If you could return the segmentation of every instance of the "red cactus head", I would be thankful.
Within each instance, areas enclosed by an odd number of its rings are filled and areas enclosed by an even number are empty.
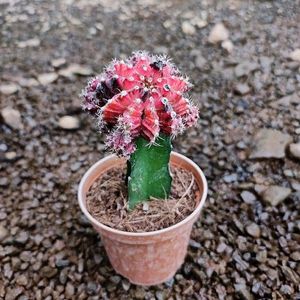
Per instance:
[[[84,99],[83,108],[99,119],[100,128],[108,131],[107,141],[107,145],[113,149],[118,153],[128,156],[135,151],[134,141],[137,137],[142,136],[150,141],[148,143],[154,143],[160,132],[174,136],[182,132],[187,128],[192,126],[197,122],[198,114],[198,110],[185,95],[191,86],[187,78],[182,77],[176,67],[164,56],[159,56],[151,55],[145,52],[136,52],[127,61],[122,61],[114,60],[105,70],[101,75],[91,80],[83,93]]]

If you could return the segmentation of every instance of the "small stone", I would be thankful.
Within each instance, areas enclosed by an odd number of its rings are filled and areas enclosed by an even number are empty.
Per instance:
[[[111,276],[110,279],[110,281],[117,285],[121,280],[121,277],[117,275],[113,276]]]
[[[289,150],[291,155],[295,158],[300,159],[300,143],[292,143],[291,145],[290,143]]]
[[[225,243],[221,242],[218,246],[216,251],[218,252],[216,253],[221,253],[225,251],[227,247],[227,245]]]
[[[196,248],[197,249],[201,248],[201,244],[198,242],[192,239],[190,239],[189,244],[189,246],[193,247],[191,248]]]
[[[21,275],[17,277],[16,280],[17,284],[21,285],[22,286],[26,286],[28,283],[28,277],[24,275]]]
[[[295,261],[300,261],[300,252],[298,251],[294,251],[296,252],[293,252],[290,256],[291,259]]]
[[[131,285],[129,281],[125,279],[123,280],[122,281],[122,288],[126,291],[128,291],[129,290]]]
[[[252,193],[248,191],[244,191],[241,193],[241,197],[245,203],[250,204],[254,204],[256,200],[256,196]]]
[[[149,206],[148,202],[143,202],[143,206],[142,207],[143,211],[148,211],[149,210]]]
[[[39,84],[39,83],[36,79],[32,78],[20,78],[18,81],[19,85],[23,87],[27,87],[38,86]]]
[[[53,72],[52,73],[48,73],[40,74],[38,77],[38,81],[43,85],[47,85],[52,83],[57,80],[58,76],[59,75]]]
[[[224,49],[229,53],[231,53],[232,52],[234,47],[233,43],[229,40],[224,40],[226,41],[223,41],[221,45],[223,49]]]
[[[79,128],[80,127],[80,123],[78,119],[78,118],[71,116],[64,116],[60,118],[58,123],[61,128],[63,129],[70,130],[74,130]]]
[[[55,263],[56,267],[61,268],[63,268],[69,266],[70,263],[68,259],[57,259]]]
[[[214,26],[211,31],[208,38],[208,41],[213,44],[227,40],[228,40],[229,36],[229,32],[223,24],[224,23],[219,23],[215,25]]]
[[[7,108],[2,109],[1,114],[3,118],[5,123],[9,126],[14,129],[22,129],[23,127],[23,125],[21,121],[21,115],[19,111],[14,109],[10,107],[5,107]]]
[[[73,75],[89,76],[94,74],[93,70],[88,66],[80,65],[76,64],[72,64],[66,68],[59,71],[58,74],[61,76],[71,78],[73,77]]]
[[[225,175],[223,178],[226,183],[231,183],[237,181],[238,177],[236,173],[232,173],[234,174]]]
[[[4,94],[5,95],[11,95],[15,93],[19,90],[19,86],[13,83],[9,83],[11,84],[0,85],[0,93]]]
[[[300,49],[296,49],[290,53],[289,58],[292,60],[300,62]]]
[[[245,284],[241,283],[239,284],[235,284],[234,287],[238,295],[239,294],[242,298],[243,299],[248,300],[252,300],[254,299],[250,292],[247,288]]]
[[[264,201],[272,205],[272,206],[276,206],[287,198],[291,193],[291,189],[289,188],[284,187],[280,186],[274,186],[276,185],[268,187],[262,194],[262,197]]]
[[[239,79],[239,77],[248,76],[250,73],[259,68],[259,66],[256,62],[248,61],[244,61],[236,66],[234,72],[235,70],[235,74]]]
[[[53,268],[49,266],[44,266],[41,270],[42,277],[43,276],[47,277],[45,278],[50,278],[54,277],[57,273],[57,269]]]
[[[56,68],[60,67],[66,63],[66,62],[65,58],[56,58],[58,59],[54,59],[51,61],[51,65],[55,68]]]
[[[261,263],[265,263],[267,260],[267,251],[265,250],[261,251],[259,251],[256,255],[256,260]]]
[[[15,241],[20,244],[26,244],[27,240],[28,242],[29,236],[28,232],[23,232],[25,231],[21,232],[15,237]]]
[[[249,93],[251,89],[250,88],[248,84],[244,83],[240,83],[236,85],[234,89],[237,94],[240,95],[245,95]]]
[[[269,129],[260,129],[253,139],[252,150],[249,157],[250,159],[261,158],[285,158],[285,149],[288,144],[292,141],[292,137],[277,130]]]
[[[18,47],[21,48],[32,47],[36,47],[40,45],[40,40],[36,38],[32,38],[34,39],[30,39],[25,41],[19,41],[17,44]]]
[[[185,34],[190,35],[194,35],[196,32],[196,30],[194,26],[188,21],[184,21],[183,23],[182,21],[182,30]]]
[[[89,295],[93,295],[97,293],[98,289],[98,286],[96,282],[94,282],[90,281],[89,283],[88,281],[87,288],[87,292]]]
[[[74,295],[75,291],[75,289],[73,285],[69,282],[68,282],[65,289],[65,295],[67,299],[72,299]]]
[[[9,233],[7,229],[0,225],[0,242],[4,240],[8,235]]]
[[[9,181],[7,177],[3,177],[1,178],[0,179],[0,187],[7,187],[9,185]]]
[[[19,295],[23,292],[23,288],[21,287],[14,287],[12,288],[7,288],[6,297],[5,295],[5,300],[13,300],[17,299]]]
[[[258,238],[260,237],[260,228],[256,223],[252,223],[247,226],[246,225],[246,229],[247,233],[253,237]]]
[[[200,69],[204,69],[202,68],[207,64],[207,60],[200,54],[196,56],[195,62],[195,66]]]
[[[17,153],[13,151],[8,151],[10,152],[6,152],[5,155],[6,160],[11,161],[15,159],[17,155]]]

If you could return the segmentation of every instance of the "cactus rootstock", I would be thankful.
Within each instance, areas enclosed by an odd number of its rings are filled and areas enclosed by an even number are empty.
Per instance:
[[[154,186],[159,183],[153,183],[153,188],[150,188],[138,179],[139,188],[135,183],[135,174],[139,174],[140,177],[149,178],[149,172],[155,172],[159,169],[168,170],[168,161],[171,149],[168,145],[173,137],[181,133],[186,129],[196,124],[198,116],[198,109],[188,98],[187,93],[191,85],[186,77],[182,76],[177,69],[166,56],[151,55],[146,52],[138,51],[126,60],[113,60],[103,73],[89,81],[88,85],[83,92],[83,108],[97,118],[100,130],[107,134],[106,146],[118,154],[130,158],[131,168],[131,174],[128,183],[129,191],[133,191],[128,200],[140,197],[139,201],[147,200],[142,197],[149,198],[154,192],[146,193],[145,189],[154,191]],[[160,178],[168,195],[167,181],[170,185],[170,173],[162,170],[161,174],[166,174]],[[161,163],[154,163],[154,159],[164,152]],[[143,172],[137,172],[135,166],[143,166]],[[146,164],[147,154],[154,158]],[[131,185],[135,184],[134,190]]]

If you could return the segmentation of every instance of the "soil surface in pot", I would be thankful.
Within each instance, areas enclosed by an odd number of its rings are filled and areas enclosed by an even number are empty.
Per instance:
[[[199,190],[192,173],[180,168],[170,168],[173,175],[171,191],[169,199],[157,199],[153,198],[149,201],[139,204],[131,211],[128,210],[127,187],[125,184],[126,168],[112,168],[98,178],[90,188],[87,194],[87,209],[92,216],[101,223],[113,228],[129,232],[148,232],[158,230],[169,227],[183,220],[194,211],[196,204],[195,202],[196,194]]]

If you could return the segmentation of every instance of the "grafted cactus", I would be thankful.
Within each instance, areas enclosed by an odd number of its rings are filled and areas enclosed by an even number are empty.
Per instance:
[[[90,81],[83,93],[84,102],[82,107],[91,114],[96,117],[101,131],[107,133],[106,145],[118,154],[128,158],[128,186],[129,204],[132,209],[135,204],[148,199],[152,196],[159,198],[167,198],[169,194],[171,185],[171,178],[168,165],[171,151],[171,141],[176,135],[181,133],[187,128],[192,126],[197,122],[198,110],[187,97],[186,93],[191,86],[187,78],[181,76],[177,68],[164,56],[151,55],[145,52],[137,52],[125,61],[114,60],[101,74]]]

